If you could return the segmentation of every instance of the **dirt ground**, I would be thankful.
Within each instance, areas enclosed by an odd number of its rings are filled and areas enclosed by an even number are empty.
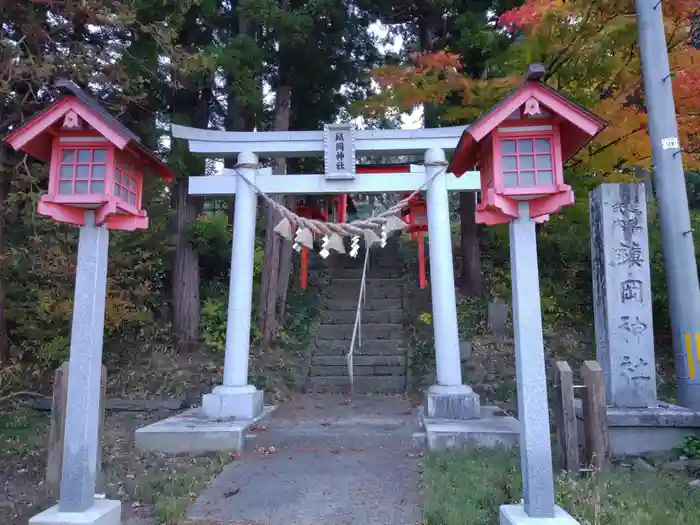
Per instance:
[[[229,454],[194,457],[172,457],[151,453],[142,453],[134,448],[134,433],[137,428],[168,417],[172,413],[166,410],[143,412],[116,412],[108,410],[105,415],[102,449],[105,494],[108,498],[122,500],[124,523],[128,525],[147,525],[153,523],[174,525],[180,522],[187,507],[207,484],[233,457]],[[31,409],[26,398],[17,398],[0,404],[0,523],[11,525],[26,525],[28,518],[57,502],[57,494],[52,494],[44,482],[46,468],[50,413]],[[151,399],[182,398],[188,406],[198,404],[203,394],[222,381],[223,355],[207,353],[175,356],[169,352],[155,350],[146,357],[137,358],[130,362],[108,364],[107,397],[111,399]],[[291,356],[280,349],[269,349],[263,354],[251,352],[251,373],[263,377],[267,401],[276,402],[289,396],[293,388],[290,384],[303,372],[293,367],[296,362],[302,362],[305,351]],[[50,396],[50,381],[44,381],[40,392]]]
[[[102,460],[105,492],[108,498],[123,500],[123,517],[133,525],[150,522],[176,523],[194,496],[230,458],[217,456],[193,458],[146,454],[134,449],[134,429],[169,416],[171,412],[162,410],[147,412],[106,412],[103,436]],[[25,525],[30,517],[55,503],[58,495],[52,492],[45,482],[50,412],[32,410],[27,399],[17,399],[0,407],[0,523]],[[155,353],[146,360],[122,365],[120,373],[108,373],[107,398],[138,399],[185,398],[186,402],[194,402],[218,380],[221,374],[221,362],[208,356],[174,358],[166,354]]]
[[[188,506],[226,464],[236,459],[230,455],[215,455],[203,457],[169,457],[135,450],[133,438],[136,428],[167,417],[171,412],[113,412],[107,411],[103,439],[103,463],[106,494],[108,498],[122,500],[124,521],[127,525],[179,524]],[[23,401],[0,405],[0,523],[25,525],[30,517],[55,503],[57,495],[52,495],[44,482],[49,428],[49,413],[33,410]],[[154,353],[147,361],[125,365],[122,372],[113,374],[108,378],[108,398],[153,399],[168,397],[184,397],[187,403],[198,403],[202,392],[210,391],[212,385],[220,381],[222,356],[206,356],[173,358],[165,354]],[[482,396],[482,401],[497,403],[513,414],[517,411],[514,358],[512,341],[495,342],[490,336],[474,335],[470,362],[466,365],[465,378]],[[545,339],[548,362],[565,357],[577,371],[580,360],[592,358],[591,345],[578,333],[572,331]],[[268,399],[288,397],[279,378],[289,371],[277,363],[284,361],[268,354],[269,362],[255,362],[252,371],[262,373],[264,369],[271,378],[266,384]],[[276,374],[269,373],[276,365],[280,368]]]
[[[110,413],[106,414],[103,441],[103,463],[105,492],[108,498],[122,500],[125,523],[176,523],[199,491],[233,458],[222,455],[203,457],[171,457],[150,453],[142,453],[134,449],[133,440],[135,428],[169,416],[167,410],[147,413]],[[55,503],[56,495],[52,495],[44,480],[46,464],[49,422],[48,414],[35,412],[25,407],[16,407],[14,412],[0,420],[0,434],[3,438],[0,444],[0,523],[25,524],[30,517]]]

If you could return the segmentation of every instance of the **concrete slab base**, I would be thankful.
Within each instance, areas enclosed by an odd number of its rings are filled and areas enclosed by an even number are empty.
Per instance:
[[[608,426],[611,454],[616,456],[629,455],[638,455],[657,452],[666,452],[671,450],[682,442],[687,435],[695,435],[700,437],[700,413],[680,406],[663,403],[659,403],[657,407],[643,408],[628,408],[608,407],[607,412]],[[583,436],[582,405],[578,402],[576,407],[579,420],[579,435],[581,441]]]
[[[249,419],[215,419],[207,417],[200,408],[193,408],[182,413],[138,429],[135,433],[135,446],[141,450],[173,454],[200,454],[223,451],[229,451],[239,453],[243,451],[246,432],[250,426],[269,415],[275,410],[276,406],[265,406],[261,414],[257,417]]]
[[[205,415],[213,419],[253,419],[260,416],[264,409],[263,396],[263,392],[250,385],[245,387],[235,387],[219,386],[215,387],[212,393],[203,395],[202,402],[202,410]]]
[[[578,525],[580,523],[559,506],[555,507],[555,516],[548,518],[535,518],[528,516],[522,504],[516,504],[512,505],[504,505],[500,506],[499,519],[499,525]]]
[[[449,419],[460,420],[475,419],[480,417],[480,397],[469,387],[465,385],[461,388],[457,387],[451,392],[452,388],[442,387],[438,385],[434,385],[425,392],[424,398],[425,416],[429,419]]]
[[[425,445],[428,450],[434,452],[453,448],[472,447],[510,447],[519,445],[519,423],[517,419],[507,415],[498,406],[482,406],[479,419],[460,420],[424,418],[422,422],[425,430]]]
[[[93,506],[85,512],[60,512],[57,504],[29,519],[29,525],[119,525],[121,522],[121,501],[101,499],[96,499]]]

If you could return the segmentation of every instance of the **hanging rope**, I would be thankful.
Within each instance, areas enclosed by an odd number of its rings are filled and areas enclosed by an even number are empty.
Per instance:
[[[270,206],[276,210],[293,225],[306,227],[318,234],[328,235],[337,234],[345,237],[350,236],[361,236],[368,230],[375,230],[385,225],[394,230],[404,229],[407,225],[398,218],[398,214],[412,199],[422,191],[438,176],[446,172],[447,162],[442,162],[425,162],[424,166],[440,166],[441,170],[438,170],[419,187],[408,196],[402,199],[392,206],[388,210],[368,219],[358,220],[343,223],[327,222],[301,217],[272,198],[259,188],[256,184],[241,173],[239,169],[260,169],[260,164],[243,163],[236,165],[234,169],[238,177],[250,185],[259,196]]]

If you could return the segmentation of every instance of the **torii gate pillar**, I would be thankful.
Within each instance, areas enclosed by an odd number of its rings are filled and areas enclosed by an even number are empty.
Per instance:
[[[253,282],[257,196],[253,188],[243,181],[236,181],[236,203],[234,221],[229,293],[228,300],[223,384],[214,388],[212,393],[203,395],[202,408],[205,415],[213,419],[254,419],[263,412],[263,392],[248,383],[249,369],[249,356]],[[258,155],[248,152],[242,152],[238,157],[239,174],[254,183],[257,168],[242,166],[258,166]]]
[[[460,420],[477,419],[481,414],[479,395],[462,382],[461,366],[452,251],[452,245],[447,186],[446,160],[444,150],[435,148],[427,151],[425,155],[426,175],[429,180],[434,176],[427,187],[427,206],[429,238],[430,269],[437,383],[429,388],[425,394],[425,414],[428,419],[456,419]]]

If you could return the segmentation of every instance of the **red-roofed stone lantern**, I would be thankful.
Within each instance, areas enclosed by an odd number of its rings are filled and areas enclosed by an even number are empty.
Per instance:
[[[503,505],[500,510],[500,524],[533,523],[540,518],[548,523],[578,523],[555,504],[549,423],[540,298],[535,222],[545,222],[549,215],[574,202],[573,190],[564,181],[564,163],[606,126],[603,120],[540,82],[546,72],[543,65],[537,64],[530,67],[522,85],[466,129],[460,140],[449,169],[457,178],[478,164],[481,178],[481,201],[476,210],[476,222],[487,224],[509,223],[513,322],[517,376],[518,417],[520,424],[520,444],[524,493],[522,505]]]
[[[563,179],[563,164],[605,126],[604,121],[539,81],[544,72],[539,66],[532,66],[524,84],[468,127],[461,138],[450,165],[450,170],[458,177],[478,164],[481,175],[481,203],[477,206],[476,222],[490,225],[509,222],[518,216],[518,202],[529,201],[530,217],[541,223],[563,206],[573,204],[574,200],[573,192]]]
[[[143,177],[152,173],[167,181],[173,180],[173,172],[151,152],[146,149],[135,135],[101,107],[97,101],[88,96],[70,81],[58,81],[57,86],[64,96],[9,135],[5,141],[16,150],[25,152],[38,159],[49,163],[48,193],[42,196],[37,206],[37,212],[60,222],[81,225],[85,224],[85,210],[95,210],[95,225],[122,230],[145,229],[148,224],[147,214],[142,208]]]
[[[68,372],[67,400],[59,503],[30,519],[34,524],[85,523],[120,523],[120,501],[95,498],[96,464],[99,468],[99,435],[101,396],[102,354],[107,276],[109,229],[130,230],[147,228],[148,218],[142,207],[143,177],[152,173],[170,182],[175,174],[151,152],[144,148],[138,138],[72,82],[60,80],[56,85],[61,96],[46,109],[12,132],[5,140],[11,146],[49,164],[48,192],[38,202],[37,212],[56,221],[80,226]]]

